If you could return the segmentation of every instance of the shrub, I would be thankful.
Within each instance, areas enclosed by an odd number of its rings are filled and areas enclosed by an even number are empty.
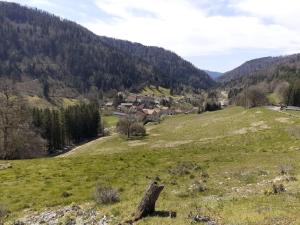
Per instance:
[[[62,197],[67,198],[73,195],[72,194],[72,193],[66,191],[62,193]]]
[[[287,165],[281,165],[280,168],[280,174],[283,175],[288,175],[289,173],[292,169],[292,167]]]
[[[196,181],[190,186],[189,190],[190,189],[193,193],[202,192],[206,191],[206,188],[203,182],[201,181]]]
[[[142,124],[138,123],[135,123],[131,125],[130,128],[131,135],[134,136],[138,137],[145,136],[146,134],[146,130],[144,126]]]
[[[217,102],[211,101],[207,102],[206,105],[205,110],[208,111],[216,111],[221,109],[221,104]]]
[[[137,122],[136,119],[131,116],[128,116],[128,117],[120,119],[118,123],[117,124],[117,130],[120,134],[125,135],[129,138],[132,137],[141,137],[146,135],[146,129],[145,129],[143,124]]]
[[[94,195],[95,201],[100,204],[110,204],[115,203],[120,201],[119,192],[111,187],[102,185],[103,184],[98,184],[96,187]]]
[[[275,194],[279,194],[285,192],[286,190],[283,184],[273,184],[272,189],[273,189],[273,193]]]
[[[0,225],[1,223],[6,216],[7,216],[9,212],[6,206],[2,204],[0,204]]]

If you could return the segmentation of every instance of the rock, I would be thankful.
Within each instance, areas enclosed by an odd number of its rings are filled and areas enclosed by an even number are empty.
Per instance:
[[[13,225],[37,225],[41,224],[54,225],[62,225],[60,224],[67,225],[109,225],[111,220],[109,217],[105,216],[101,218],[99,214],[95,209],[87,208],[84,209],[77,205],[70,205],[72,206],[67,206],[53,210],[46,211],[42,213],[38,214],[33,214],[25,217],[19,220]]]
[[[213,220],[209,217],[207,216],[197,215],[193,215],[189,217],[191,218],[193,222],[200,223],[205,223],[207,225],[219,225],[218,223]]]
[[[4,163],[0,164],[0,170],[3,170],[7,169],[12,168],[12,164],[10,163]]]

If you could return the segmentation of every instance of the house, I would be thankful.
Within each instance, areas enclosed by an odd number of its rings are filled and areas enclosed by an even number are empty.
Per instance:
[[[159,122],[160,120],[160,113],[158,112],[154,109],[143,109],[143,111],[146,115],[146,119],[145,123],[150,122]]]
[[[107,102],[104,107],[106,110],[112,110],[114,107],[113,102]]]
[[[113,106],[113,102],[108,102],[104,105],[107,107],[112,107]]]
[[[133,103],[137,102],[138,96],[136,95],[130,95],[126,98],[126,102],[129,103]]]
[[[121,106],[122,107],[131,108],[133,105],[133,103],[121,103],[120,107]]]
[[[118,106],[118,110],[122,111],[123,112],[127,112],[131,107],[132,109],[133,103],[122,103]]]

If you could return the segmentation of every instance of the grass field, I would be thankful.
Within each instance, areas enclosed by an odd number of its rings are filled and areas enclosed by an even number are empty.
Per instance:
[[[109,128],[111,127],[115,127],[117,124],[119,120],[118,117],[114,116],[103,116],[102,119],[105,127]]]
[[[99,182],[113,186],[120,191],[121,199],[119,203],[107,206],[99,205],[97,209],[105,215],[116,215],[116,223],[128,219],[136,207],[147,185],[153,177],[159,176],[164,184],[165,188],[157,203],[157,209],[177,211],[176,219],[152,217],[142,220],[137,224],[177,225],[190,224],[189,213],[201,207],[203,214],[208,215],[217,220],[222,224],[246,225],[300,224],[300,163],[300,141],[290,130],[298,127],[300,119],[262,108],[247,110],[236,107],[220,111],[195,115],[183,115],[167,118],[159,125],[151,125],[147,127],[148,135],[145,139],[128,141],[124,140],[117,135],[105,138],[83,146],[72,152],[58,158],[16,161],[12,161],[13,168],[0,171],[0,203],[7,205],[12,212],[9,220],[22,215],[30,210],[41,210],[45,208],[77,203],[93,202],[92,194],[95,186]],[[268,194],[272,189],[272,181],[284,184],[286,192],[279,194]],[[280,168],[287,168],[288,174],[294,177],[293,181],[287,181],[285,177],[280,175]],[[200,192],[192,187],[200,183],[207,190]],[[67,198],[61,196],[66,190],[73,195]]]

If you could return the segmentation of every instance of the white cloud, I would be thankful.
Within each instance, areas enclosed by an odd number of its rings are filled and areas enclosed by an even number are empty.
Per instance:
[[[300,3],[295,0],[230,0],[230,7],[240,13],[229,15],[210,15],[206,10],[207,8],[197,6],[190,0],[121,0],[96,0],[97,6],[102,10],[114,16],[114,20],[110,22],[101,21],[83,24],[98,34],[139,42],[148,45],[152,45],[161,46],[172,50],[185,57],[217,54],[229,52],[233,49],[244,49],[251,48],[277,50],[282,50],[283,53],[288,52],[300,51],[300,30],[292,28],[298,25],[295,18],[300,18],[296,12],[300,12]],[[149,12],[152,16],[141,17],[132,13],[132,9]],[[209,4],[213,5],[217,0],[213,1],[202,0],[205,5]],[[272,23],[265,23],[266,18],[272,20]],[[289,6],[285,8],[283,6],[289,2]]]
[[[243,0],[238,2],[235,6],[236,8],[249,14],[253,16],[257,16],[257,17],[271,20],[275,23],[283,25],[291,28],[300,30],[298,23],[300,20],[300,0]]]

